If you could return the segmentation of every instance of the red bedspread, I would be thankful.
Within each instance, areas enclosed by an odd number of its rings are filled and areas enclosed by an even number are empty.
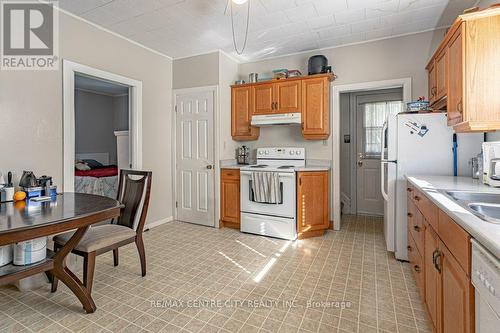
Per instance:
[[[82,171],[84,170],[75,170],[75,176],[88,177],[102,178],[105,177],[117,176],[118,174],[118,170],[117,166],[105,166],[107,167],[98,168],[90,170]]]

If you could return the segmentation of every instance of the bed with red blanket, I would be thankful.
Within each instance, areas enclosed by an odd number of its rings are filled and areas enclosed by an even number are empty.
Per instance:
[[[119,171],[117,165],[103,165],[99,163],[94,163],[83,161],[77,161],[75,167],[75,192],[80,193],[86,193],[99,195],[116,198],[118,183],[118,175]]]

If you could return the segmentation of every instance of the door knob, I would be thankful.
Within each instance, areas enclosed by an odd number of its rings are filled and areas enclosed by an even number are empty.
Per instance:
[[[358,156],[358,162],[357,160],[358,167],[362,167],[363,163],[363,154],[360,153]]]
[[[213,168],[213,166],[212,165],[208,165],[207,164],[206,169],[210,169],[209,170]]]

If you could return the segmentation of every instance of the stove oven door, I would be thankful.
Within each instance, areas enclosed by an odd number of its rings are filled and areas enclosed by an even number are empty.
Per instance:
[[[295,218],[296,212],[296,186],[295,173],[279,173],[280,188],[282,201],[276,204],[267,203],[263,203],[255,201],[252,188],[252,171],[240,171],[240,200],[241,212],[290,218]]]

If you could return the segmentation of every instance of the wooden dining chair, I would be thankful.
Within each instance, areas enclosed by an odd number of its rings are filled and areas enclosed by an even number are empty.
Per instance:
[[[120,170],[117,200],[124,205],[120,217],[112,220],[110,224],[99,225],[90,227],[89,229],[72,252],[77,255],[82,256],[84,260],[83,275],[83,282],[90,294],[92,287],[96,256],[113,250],[114,266],[118,266],[119,261],[118,252],[119,247],[135,242],[139,255],[141,266],[141,271],[143,278],[146,274],[146,263],[145,250],[143,240],[143,232],[149,203],[151,187],[152,172],[148,171],[124,170]],[[63,247],[73,234],[73,232],[68,232],[54,236],[54,249],[56,252]],[[52,281],[52,293],[57,290],[58,281],[55,277]]]

